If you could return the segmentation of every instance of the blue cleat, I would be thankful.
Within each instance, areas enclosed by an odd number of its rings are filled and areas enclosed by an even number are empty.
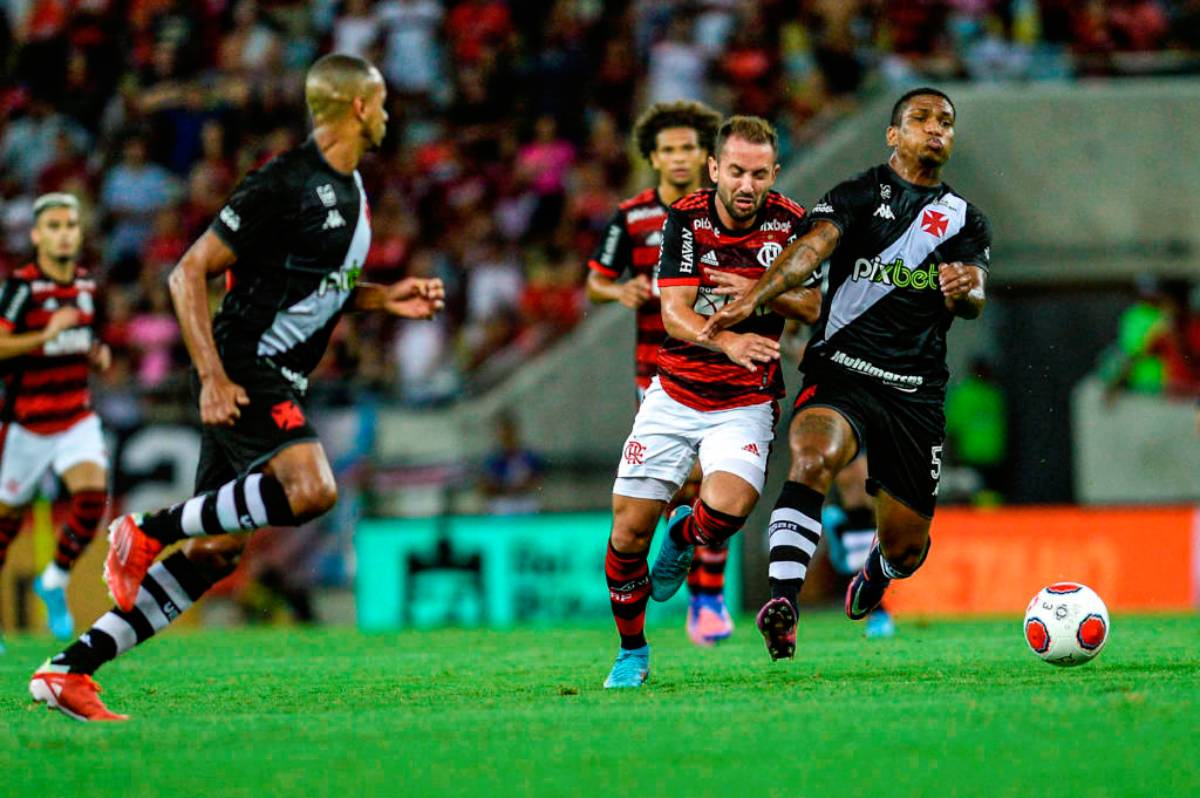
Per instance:
[[[881,605],[868,615],[865,630],[865,634],[868,639],[890,638],[895,636],[896,632],[895,624],[889,613]]]
[[[620,649],[613,666],[603,685],[605,689],[622,688],[640,688],[649,676],[649,664],[650,648],[648,644],[636,649]]]
[[[0,655],[6,654],[6,648],[3,641],[3,637],[4,636],[0,635]]]
[[[48,616],[48,624],[51,632],[55,638],[61,641],[71,640],[74,636],[74,628],[73,619],[68,606],[64,587],[48,588],[43,585],[41,574],[33,581],[33,589],[36,594],[46,605]]]
[[[673,541],[670,532],[678,527],[692,512],[691,507],[687,505],[679,505],[673,512],[668,522],[666,535],[660,548],[650,573],[652,598],[660,602],[670,599],[678,590],[685,580],[690,569],[694,553],[694,546],[688,545],[681,549]]]

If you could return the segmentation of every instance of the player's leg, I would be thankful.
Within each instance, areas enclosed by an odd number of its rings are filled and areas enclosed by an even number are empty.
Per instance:
[[[875,542],[876,530],[874,500],[867,491],[866,482],[868,475],[866,454],[861,454],[835,477],[836,502],[827,502],[822,518],[831,564],[837,573],[851,577],[862,569]],[[895,633],[895,624],[884,606],[880,604],[868,615],[865,633],[868,638],[892,637]]]
[[[708,646],[729,638],[733,631],[733,623],[724,598],[725,572],[729,556],[729,545],[696,546],[691,567],[687,576],[687,585],[690,596],[686,622],[687,634],[694,644]],[[683,505],[691,506],[698,496],[703,477],[698,463],[693,469],[687,481],[673,500],[672,513],[676,506]]]
[[[51,633],[60,641],[72,638],[74,628],[66,597],[71,568],[93,539],[107,509],[107,453],[99,420],[94,414],[54,437],[56,449],[52,468],[62,480],[68,495],[68,514],[65,524],[58,532],[55,556],[34,582],[34,590],[46,605]]]
[[[34,435],[14,422],[0,424],[0,570],[5,563],[9,546],[21,529],[27,507],[34,497],[38,485],[46,471],[51,467],[54,451],[52,440],[46,436]]]
[[[863,618],[880,604],[891,580],[908,578],[923,564],[929,551],[931,518],[921,514],[883,489],[878,489],[876,499],[878,541],[869,552],[864,566],[851,582],[846,599],[846,613],[852,619],[857,620]]]
[[[14,507],[4,503],[0,503],[0,571],[2,571],[6,558],[9,546],[19,532],[23,521],[25,509],[24,507]],[[5,652],[2,635],[0,635],[0,655]]]
[[[140,579],[164,545],[188,537],[247,532],[266,526],[294,527],[322,515],[336,503],[337,491],[331,467],[312,427],[304,417],[292,388],[271,373],[247,389],[251,400],[233,427],[206,428],[206,434],[212,438],[238,477],[182,503],[142,516],[124,515],[110,525],[110,549],[105,565],[105,577],[116,603],[124,609],[131,608]]]

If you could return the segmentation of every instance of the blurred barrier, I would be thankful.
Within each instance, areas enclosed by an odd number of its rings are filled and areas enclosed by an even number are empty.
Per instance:
[[[583,512],[503,516],[458,516],[366,520],[357,525],[355,540],[357,567],[356,597],[358,624],[362,630],[377,631],[413,626],[503,626],[526,623],[611,619],[611,613],[604,573],[606,542],[611,523],[610,513]],[[686,586],[668,603],[649,602],[648,620],[672,620],[682,628],[687,600]],[[740,547],[732,546],[727,573],[726,598],[731,607],[740,606]],[[650,551],[651,563],[664,534],[661,528]]]
[[[973,510],[953,508],[939,509],[933,525],[933,545],[928,562],[912,579],[895,583],[889,592],[888,607],[899,614],[1007,614],[1017,618],[1040,587],[1059,581],[1077,581],[1092,587],[1113,611],[1183,610],[1200,606],[1200,507],[1106,508],[1047,507],[1026,509]]]

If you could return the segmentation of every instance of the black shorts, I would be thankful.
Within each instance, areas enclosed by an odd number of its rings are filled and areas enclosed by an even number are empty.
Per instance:
[[[261,469],[275,454],[293,444],[318,439],[316,432],[307,420],[303,407],[303,394],[276,369],[259,360],[255,365],[236,368],[226,366],[230,379],[246,390],[251,403],[240,408],[241,415],[232,427],[203,425],[200,456],[195,481],[196,494],[213,490],[241,476]],[[193,370],[192,377],[193,399],[199,404],[200,380]]]
[[[931,518],[934,514],[941,471],[941,456],[945,433],[944,399],[940,396],[931,397],[908,394],[884,385],[875,385],[830,369],[808,372],[794,407],[795,411],[816,407],[829,407],[845,417],[856,434],[860,452],[869,448],[867,491],[876,496],[880,488],[921,515]]]

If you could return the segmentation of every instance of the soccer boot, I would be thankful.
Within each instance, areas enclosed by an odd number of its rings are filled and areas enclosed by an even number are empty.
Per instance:
[[[797,617],[791,603],[780,596],[768,601],[760,610],[755,621],[763,636],[769,653],[773,660],[789,659],[794,656],[796,645],[796,635]]]
[[[852,579],[847,589],[845,604],[845,610],[848,617],[853,620],[861,620],[880,604],[889,585],[891,580],[879,575],[872,577],[867,574],[874,552],[868,555],[868,562]]]
[[[650,648],[648,644],[636,649],[621,649],[603,686],[607,689],[622,688],[640,688],[649,676],[649,664]]]
[[[114,713],[107,709],[99,697],[100,687],[89,675],[76,673],[58,673],[40,669],[31,678],[29,689],[34,701],[46,704],[48,709],[55,709],[72,718],[82,721],[124,721],[129,719],[127,715]]]
[[[894,637],[896,633],[895,623],[888,612],[881,605],[868,615],[866,623],[865,636],[870,639],[887,638]]]
[[[140,528],[142,514],[127,514],[119,517],[110,524],[108,537],[109,547],[104,567],[104,578],[112,598],[119,608],[127,612],[133,609],[138,591],[147,571],[163,548],[162,543],[146,535]]]
[[[678,528],[691,513],[691,507],[687,505],[679,505],[673,512],[668,522],[667,531],[650,573],[652,598],[661,602],[668,600],[676,593],[686,578],[691,566],[694,553],[694,546],[686,545],[682,548],[677,546],[671,536],[671,531]]]
[[[74,636],[73,618],[68,607],[65,588],[61,587],[47,588],[43,583],[42,576],[40,575],[34,579],[33,586],[34,593],[45,603],[47,609],[49,629],[55,638],[61,641],[71,640]]]
[[[733,631],[733,624],[722,594],[696,594],[690,597],[687,619],[687,633],[692,642],[700,646],[710,646],[729,638]]]

